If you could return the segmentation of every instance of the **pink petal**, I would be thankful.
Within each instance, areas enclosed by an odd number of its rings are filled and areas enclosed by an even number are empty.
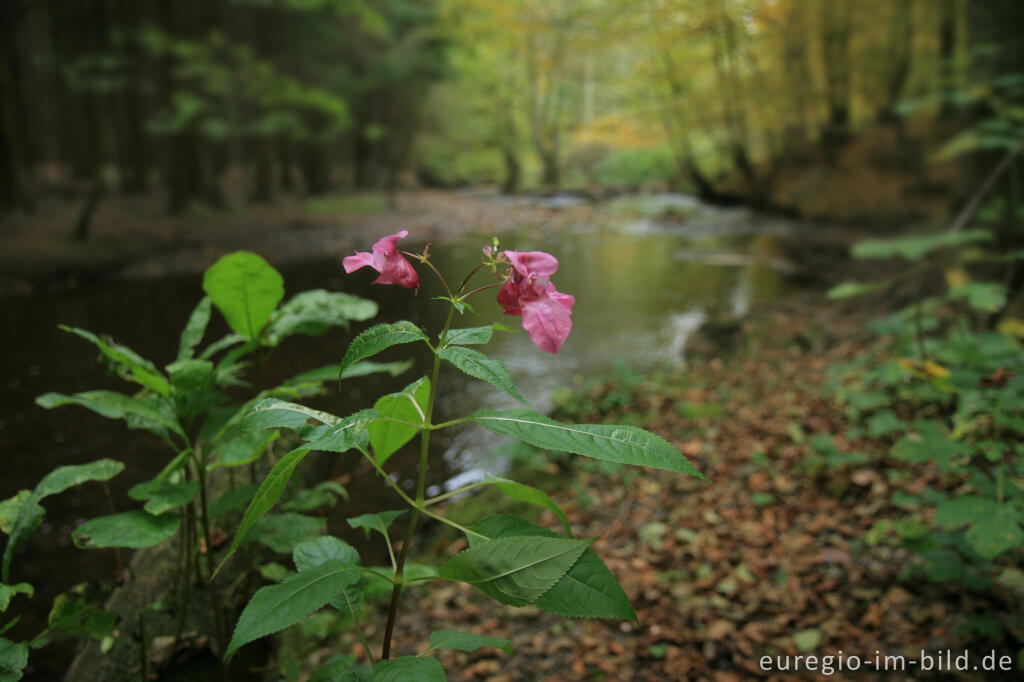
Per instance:
[[[530,338],[538,347],[547,352],[556,353],[571,331],[572,324],[569,310],[572,304],[566,305],[564,299],[574,299],[570,295],[558,294],[564,300],[556,300],[547,296],[523,304],[523,326]]]
[[[521,293],[519,285],[510,280],[499,290],[497,299],[506,314],[519,316],[523,313],[520,301],[520,297]]]
[[[358,252],[354,255],[343,258],[343,266],[346,273],[350,273],[363,267],[371,267],[378,271],[380,270],[375,261],[374,257],[371,253],[363,252]]]
[[[525,278],[534,277],[549,277],[558,270],[558,260],[553,256],[544,252],[535,251],[529,252],[505,251],[504,253],[516,271]]]
[[[408,234],[408,230],[403,230],[395,234],[387,236],[380,239],[373,245],[372,250],[374,255],[379,256],[387,256],[397,252],[397,239],[406,237]]]
[[[394,284],[413,289],[419,289],[419,281],[418,274],[411,264],[402,256],[396,253],[384,259],[381,275],[376,279],[374,283],[379,284]]]
[[[554,285],[548,282],[545,293],[550,298],[564,307],[570,313],[575,303],[575,297],[572,295],[566,294],[556,291]]]

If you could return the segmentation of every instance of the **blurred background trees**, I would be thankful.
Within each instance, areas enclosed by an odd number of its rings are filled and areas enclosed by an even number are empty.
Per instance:
[[[60,190],[96,199],[109,189],[127,193],[165,191],[169,211],[180,211],[194,201],[224,207],[226,182],[250,202],[270,202],[277,193],[319,194],[333,188],[392,188],[416,182],[429,185],[494,184],[509,192],[526,187],[639,187],[657,182],[719,200],[773,201],[791,168],[811,164],[828,169],[843,165],[844,150],[870,131],[887,152],[886,161],[928,181],[928,159],[980,148],[1006,148],[1020,139],[1023,7],[1012,0],[637,0],[243,0],[7,0],[0,9],[4,43],[0,58],[0,205],[30,211],[37,197]]]

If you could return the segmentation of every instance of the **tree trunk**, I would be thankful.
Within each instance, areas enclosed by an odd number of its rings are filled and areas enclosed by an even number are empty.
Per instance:
[[[501,190],[503,194],[514,194],[519,190],[521,179],[521,169],[518,157],[514,149],[509,146],[505,146],[502,150],[505,168],[505,176],[503,181]]]
[[[940,117],[945,120],[954,116],[955,110],[953,92],[955,88],[955,60],[957,13],[957,0],[942,0],[942,12],[940,25],[939,50],[940,93],[941,99]]]
[[[0,28],[3,38],[3,45],[0,49],[0,209],[21,209],[29,211],[33,208],[27,184],[23,147],[25,135],[17,114],[16,103],[20,97],[20,78],[15,41],[16,28],[20,20],[18,2],[0,2]]]
[[[560,172],[558,156],[556,150],[544,149],[538,149],[538,153],[540,157],[542,168],[541,185],[547,188],[556,189],[560,186]]]
[[[822,141],[827,160],[831,164],[836,162],[835,155],[839,147],[849,139],[850,132],[851,65],[850,61],[851,9],[850,0],[825,0],[823,18],[824,63],[826,75],[826,86],[828,110],[828,120],[822,135]]]

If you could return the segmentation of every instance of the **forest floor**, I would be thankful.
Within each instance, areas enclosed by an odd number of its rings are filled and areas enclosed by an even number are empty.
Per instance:
[[[576,465],[524,466],[514,477],[546,489],[567,512],[576,536],[598,538],[593,546],[622,584],[638,613],[638,622],[563,619],[534,609],[503,607],[466,585],[439,583],[430,590],[409,593],[396,635],[399,655],[424,650],[430,630],[448,628],[510,639],[514,657],[493,649],[440,654],[450,680],[526,681],[627,680],[706,680],[734,682],[751,679],[921,679],[916,662],[922,652],[970,650],[974,664],[991,651],[1017,658],[1020,643],[1007,633],[986,637],[968,630],[987,615],[1014,609],[1012,592],[999,586],[987,595],[900,577],[914,556],[884,535],[865,542],[866,534],[878,520],[907,515],[893,501],[893,493],[941,485],[936,472],[906,469],[886,458],[889,444],[878,440],[848,441],[843,411],[826,396],[826,369],[863,350],[871,340],[855,317],[837,315],[834,308],[790,306],[763,311],[746,322],[742,340],[733,356],[700,358],[681,370],[628,387],[613,382],[591,385],[565,417],[577,420],[639,423],[672,441],[711,482],[654,470],[622,468],[609,474]],[[840,451],[865,451],[868,463],[827,469],[814,446],[814,434],[830,434]],[[817,655],[817,673],[778,672],[778,656]],[[442,533],[433,546],[438,561],[463,547],[465,540]],[[968,672],[939,674],[929,679],[1020,679]],[[475,512],[501,510],[489,499],[486,504],[466,502]],[[821,675],[827,654],[835,657],[832,676]],[[852,657],[860,657],[861,672],[842,671]],[[769,655],[774,672],[763,670],[760,657]],[[548,513],[540,522],[554,529],[558,522]],[[903,670],[897,660],[885,656],[906,656]]]

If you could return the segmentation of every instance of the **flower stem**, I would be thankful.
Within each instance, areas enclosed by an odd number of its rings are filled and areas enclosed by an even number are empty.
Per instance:
[[[399,601],[403,586],[401,581],[405,565],[416,527],[422,512],[425,493],[430,437],[432,430],[430,426],[437,395],[437,385],[440,369],[440,356],[435,352],[431,378],[430,390],[424,423],[429,426],[421,430],[421,443],[415,505],[406,532],[397,562],[395,573],[396,583],[393,588],[389,606],[380,660],[386,660],[390,657],[391,645]],[[443,346],[452,322],[455,310],[453,303],[449,308],[444,326],[439,337],[438,348]],[[438,275],[451,297],[451,292],[443,277],[429,262],[425,261]]]

